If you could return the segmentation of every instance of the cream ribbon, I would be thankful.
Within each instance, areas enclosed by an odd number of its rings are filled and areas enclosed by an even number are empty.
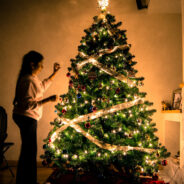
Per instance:
[[[143,103],[141,99],[136,99],[136,100],[129,102],[120,104],[104,109],[95,112],[80,116],[79,117],[72,120],[66,119],[67,118],[62,118],[60,119],[61,121],[64,125],[59,128],[53,133],[51,137],[51,141],[50,146],[52,146],[53,142],[57,139],[57,135],[58,133],[63,131],[70,126],[71,127],[75,129],[76,131],[81,133],[92,142],[98,146],[98,147],[111,151],[121,151],[136,150],[148,152],[152,152],[156,150],[153,149],[137,147],[123,146],[113,145],[106,143],[102,142],[104,141],[99,141],[99,140],[93,137],[88,133],[83,130],[78,124],[78,123],[87,121],[88,120],[92,120],[105,115],[116,112],[120,110],[126,109],[139,104]]]

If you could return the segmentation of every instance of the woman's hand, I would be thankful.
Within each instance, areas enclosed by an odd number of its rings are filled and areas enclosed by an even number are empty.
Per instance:
[[[53,80],[54,79],[56,74],[59,70],[61,68],[59,63],[54,63],[53,72],[49,77],[49,79]]]
[[[54,63],[54,73],[55,73],[61,68],[59,63]]]

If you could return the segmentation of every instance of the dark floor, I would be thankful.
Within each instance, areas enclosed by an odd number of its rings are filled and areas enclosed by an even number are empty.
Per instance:
[[[15,177],[13,178],[9,170],[7,169],[1,169],[0,172],[0,184],[15,184]],[[37,172],[38,174],[38,182],[41,184],[45,184],[45,183],[47,179],[51,174],[54,171],[50,168],[45,168],[41,167],[43,168],[38,168]],[[16,174],[16,167],[11,167],[11,168],[13,172],[15,176]]]

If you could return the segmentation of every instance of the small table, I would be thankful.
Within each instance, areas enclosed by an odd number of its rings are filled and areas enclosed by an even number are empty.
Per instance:
[[[164,145],[165,143],[165,138],[166,134],[165,129],[165,125],[166,121],[172,121],[179,122],[180,124],[180,147],[179,145],[180,149],[180,169],[183,165],[184,167],[184,140],[182,138],[184,134],[183,127],[182,118],[182,114],[180,110],[164,110],[166,111],[162,111],[163,116],[164,130]]]

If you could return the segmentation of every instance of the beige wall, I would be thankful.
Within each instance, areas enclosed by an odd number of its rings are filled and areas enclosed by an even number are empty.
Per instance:
[[[182,65],[183,72],[184,70],[184,0],[181,0],[182,4],[181,2],[182,6],[181,8],[182,10],[182,62],[183,60]],[[184,81],[184,72],[183,73],[183,83]]]
[[[60,62],[62,67],[61,72],[57,75],[56,79],[50,89],[46,92],[45,96],[57,93],[62,94],[67,92],[68,82],[66,75],[67,69],[70,65],[70,58],[74,58],[76,54],[80,39],[84,34],[83,30],[91,25],[93,16],[98,15],[98,11],[96,7],[96,0],[86,1],[88,0],[55,0],[51,1],[47,0],[39,0],[30,2],[20,1],[8,1],[3,0],[0,7],[0,84],[1,88],[0,93],[0,104],[6,108],[8,115],[8,141],[12,141],[16,144],[7,153],[7,160],[17,160],[20,148],[20,141],[19,130],[13,122],[11,117],[12,103],[17,75],[20,68],[22,56],[28,51],[33,49],[41,52],[45,57],[44,66],[44,70],[40,76],[41,80],[52,72],[52,64],[56,61]],[[161,121],[161,100],[171,100],[172,91],[177,88],[182,81],[182,54],[181,19],[181,15],[176,13],[157,13],[153,11],[137,11],[135,1],[131,0],[126,1],[116,0],[111,2],[110,12],[115,15],[118,21],[123,21],[122,28],[127,30],[128,43],[132,44],[131,52],[136,56],[135,60],[139,62],[136,67],[139,71],[138,76],[145,76],[145,84],[141,90],[148,93],[147,98],[154,103],[154,108],[158,110],[154,116],[154,120],[157,124],[159,137],[162,142],[163,138],[162,132],[163,128]],[[54,104],[49,104],[44,107],[43,117],[38,124],[38,158],[42,151],[43,139],[47,137],[48,133],[51,128],[49,122],[53,120],[56,116],[54,112]]]

